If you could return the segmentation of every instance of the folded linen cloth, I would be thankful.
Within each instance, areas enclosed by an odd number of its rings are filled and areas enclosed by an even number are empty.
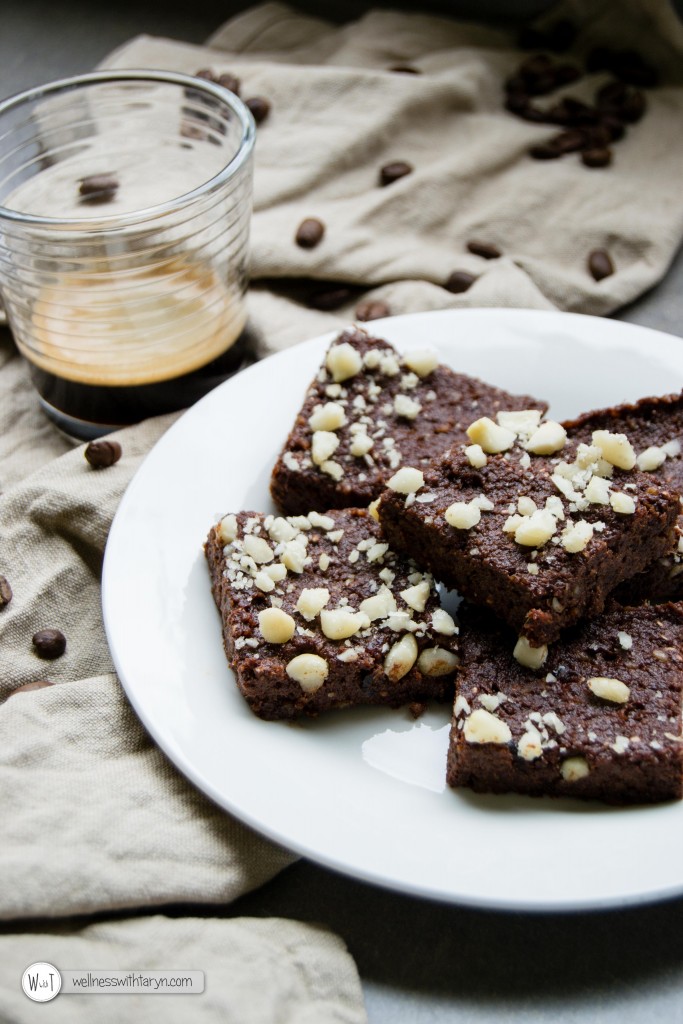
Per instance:
[[[141,36],[106,60],[106,67],[150,66],[196,72],[201,66],[236,73],[242,80],[242,96],[261,95],[272,100],[272,110],[258,131],[255,159],[256,187],[252,239],[253,279],[303,278],[350,283],[389,300],[393,312],[472,305],[532,306],[605,314],[635,298],[662,277],[683,237],[683,198],[678,181],[683,152],[682,28],[665,0],[570,4],[580,29],[574,49],[561,57],[583,69],[587,53],[595,44],[633,46],[655,62],[663,82],[647,92],[647,112],[614,147],[613,165],[602,169],[584,167],[576,153],[551,161],[532,160],[528,148],[553,136],[559,127],[523,121],[504,110],[504,81],[516,71],[522,57],[512,34],[414,13],[374,10],[342,29],[278,3],[266,3],[230,21],[209,40],[214,51]],[[612,77],[600,70],[537,100],[544,107],[566,95],[587,101]],[[327,227],[322,242],[308,251],[293,243],[298,224],[306,217],[320,218]],[[617,271],[596,282],[586,267],[590,251],[607,248]],[[408,161],[414,171],[387,187],[379,187],[380,167],[392,161]],[[456,269],[477,277],[467,293],[454,296],[442,286]],[[496,245],[502,257],[487,260],[465,249],[472,239]],[[390,67],[409,64],[423,74],[395,73]],[[342,308],[347,317],[353,316],[353,300]]]
[[[677,184],[683,139],[672,128],[683,106],[680,85],[669,84],[651,93],[649,114],[620,146],[613,168],[593,173],[572,160],[541,167],[526,158],[526,149],[549,129],[515,120],[501,110],[500,85],[519,59],[508,35],[418,15],[376,11],[341,29],[278,4],[266,4],[231,21],[213,37],[212,49],[142,37],[115,53],[107,65],[234,70],[245,80],[243,95],[262,93],[274,103],[271,115],[258,130],[251,314],[264,353],[310,337],[350,318],[353,300],[334,315],[306,308],[292,279],[342,280],[370,290],[398,312],[465,305],[524,306],[606,312],[640,293],[663,274],[683,231],[683,207]],[[114,468],[96,473],[41,416],[25,369],[5,333],[0,340],[0,571],[12,584],[15,598],[0,614],[0,700],[22,683],[48,676],[57,686],[14,695],[0,705],[0,814],[0,918],[43,917],[196,901],[228,901],[262,883],[291,861],[291,857],[218,810],[183,778],[154,746],[129,707],[114,675],[99,612],[99,574],[106,535],[121,494],[142,458],[175,417],[152,420],[118,433],[125,455]],[[354,968],[340,944],[320,931],[279,921],[267,932],[263,923],[142,918],[67,929],[50,925],[0,942],[17,950],[17,961],[0,955],[0,1017],[32,1020],[13,965],[53,957],[57,966],[209,967],[225,953],[226,984],[235,996],[235,1021],[274,1019],[274,1014],[249,1015],[248,1004],[260,985],[233,956],[267,962],[275,943],[287,965],[273,991],[285,1001],[287,991],[307,991],[286,1019],[360,1021],[364,1015]],[[30,649],[32,632],[47,625],[62,628],[68,639],[67,654],[56,663],[40,662]],[[292,243],[297,224],[306,216],[321,216],[328,228],[319,248],[304,251]],[[586,252],[604,244],[612,253],[618,272],[597,284],[585,273]],[[378,168],[390,159],[408,159],[416,171],[388,188],[377,187]],[[447,275],[459,268],[478,276],[470,291],[456,296],[442,288]],[[474,237],[499,245],[504,255],[488,262],[465,251],[465,242]],[[672,31],[656,57],[675,83],[668,55],[679,42]],[[198,999],[191,1007],[196,1021],[213,1020],[214,1003]],[[191,941],[198,957],[190,964],[165,955]],[[599,5],[600,19],[609,26],[622,18],[615,6]],[[424,75],[389,73],[389,64],[413,62]],[[117,1019],[97,998],[98,1019]],[[70,1020],[87,1004],[69,1000]],[[145,1001],[146,1020],[157,1012]]]

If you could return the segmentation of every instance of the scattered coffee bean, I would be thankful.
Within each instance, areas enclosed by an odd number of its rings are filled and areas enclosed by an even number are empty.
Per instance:
[[[493,244],[475,240],[467,241],[466,247],[468,251],[487,260],[496,259],[501,257],[501,251]]]
[[[387,303],[379,299],[369,299],[357,304],[355,311],[355,319],[364,322],[370,321],[386,317],[390,315],[390,309]]]
[[[256,124],[260,124],[265,120],[269,113],[271,108],[270,102],[263,97],[257,96],[244,100],[245,104],[250,111]]]
[[[409,65],[396,65],[389,68],[389,71],[397,73],[416,75],[422,74],[421,70],[413,66]]]
[[[603,115],[600,124],[603,129],[607,132],[610,141],[618,141],[623,138],[626,130],[623,122],[616,118],[609,115]]]
[[[348,286],[338,285],[340,286],[331,287],[314,292],[309,296],[308,303],[309,307],[324,311],[335,311],[347,303],[353,298],[354,290]]]
[[[562,155],[578,151],[582,149],[586,144],[586,132],[574,129],[571,129],[564,132],[559,133],[551,138],[548,143],[554,147]]]
[[[319,244],[323,237],[325,232],[325,226],[323,222],[317,218],[307,218],[302,221],[297,230],[295,237],[296,244],[303,248],[313,248]]]
[[[37,653],[40,658],[52,660],[62,656],[66,648],[66,639],[63,633],[59,630],[51,628],[47,628],[37,631],[33,636],[32,641]]]
[[[13,594],[11,587],[6,577],[0,575],[0,611],[11,602]]]
[[[412,165],[404,161],[394,161],[383,166],[380,170],[380,175],[379,184],[384,187],[393,183],[405,176],[410,174],[413,170]]]
[[[238,96],[240,95],[241,82],[239,78],[230,72],[226,72],[219,75],[216,81],[219,85]]]
[[[569,127],[579,127],[599,123],[601,114],[594,108],[580,100],[567,96],[554,105],[546,112],[547,120],[551,122]]]
[[[213,71],[213,70],[206,68],[198,70],[199,71],[195,72],[194,77],[206,80],[215,83],[217,82],[217,77]]]
[[[99,441],[93,441],[88,444],[84,452],[84,456],[87,462],[95,469],[100,469],[112,467],[121,458],[122,452],[121,446],[117,441],[104,440]]]
[[[563,151],[550,140],[546,142],[535,144],[528,149],[529,154],[533,159],[540,160],[548,160],[557,159],[563,155]]]
[[[599,281],[613,274],[615,269],[611,258],[608,252],[604,249],[597,249],[590,252],[588,259],[588,269],[595,281]]]
[[[586,166],[592,168],[602,168],[608,166],[612,160],[612,152],[608,147],[598,148],[584,149],[581,155],[582,163]]]
[[[119,188],[119,182],[115,175],[107,173],[108,174],[97,174],[88,176],[80,180],[79,193],[82,202],[95,203],[105,203],[113,200]]]
[[[512,113],[524,120],[534,123],[546,123],[548,118],[545,112],[540,110],[534,106],[526,95],[512,93],[507,96],[505,104],[505,108]]]
[[[638,90],[630,87],[621,82],[616,81],[607,84],[597,91],[596,98],[596,104],[599,110],[605,114],[626,123],[635,123],[641,119],[646,109],[646,100],[644,94]]]
[[[8,699],[18,693],[23,692],[27,692],[53,686],[55,684],[48,680],[36,680],[22,685],[16,688],[8,695]]]
[[[452,293],[457,294],[467,291],[477,279],[476,276],[464,271],[453,271],[450,275],[444,285],[445,289]]]

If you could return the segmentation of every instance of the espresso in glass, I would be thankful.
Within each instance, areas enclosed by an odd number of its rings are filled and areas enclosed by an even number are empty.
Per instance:
[[[100,72],[42,87],[0,104],[0,288],[17,347],[26,358],[44,411],[66,432],[84,440],[145,418],[187,407],[248,361],[250,348],[246,308],[248,226],[251,209],[251,157],[254,133],[252,117],[237,97],[211,82],[165,72]]]

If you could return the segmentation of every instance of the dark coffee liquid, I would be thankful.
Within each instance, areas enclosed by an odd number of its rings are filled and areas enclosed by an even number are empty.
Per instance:
[[[32,378],[45,412],[66,433],[81,439],[92,439],[117,428],[139,422],[144,419],[189,407],[252,359],[254,350],[253,337],[247,325],[239,337],[225,352],[202,367],[182,375],[149,383],[99,386],[63,378],[29,362]]]

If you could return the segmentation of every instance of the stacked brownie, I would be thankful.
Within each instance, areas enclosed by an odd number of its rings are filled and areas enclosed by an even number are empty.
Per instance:
[[[283,517],[247,512],[226,515],[211,531],[206,547],[227,655],[246,700],[261,718],[286,718],[354,704],[416,704],[455,697],[447,781],[482,791],[581,796],[619,803],[668,799],[682,794],[683,605],[623,605],[678,596],[680,493],[683,487],[681,395],[591,413],[564,425],[545,419],[546,403],[527,396],[515,396],[440,365],[428,350],[401,355],[388,343],[353,328],[333,341],[273,470],[271,491]],[[466,600],[462,632],[440,604],[435,580],[459,592]]]

